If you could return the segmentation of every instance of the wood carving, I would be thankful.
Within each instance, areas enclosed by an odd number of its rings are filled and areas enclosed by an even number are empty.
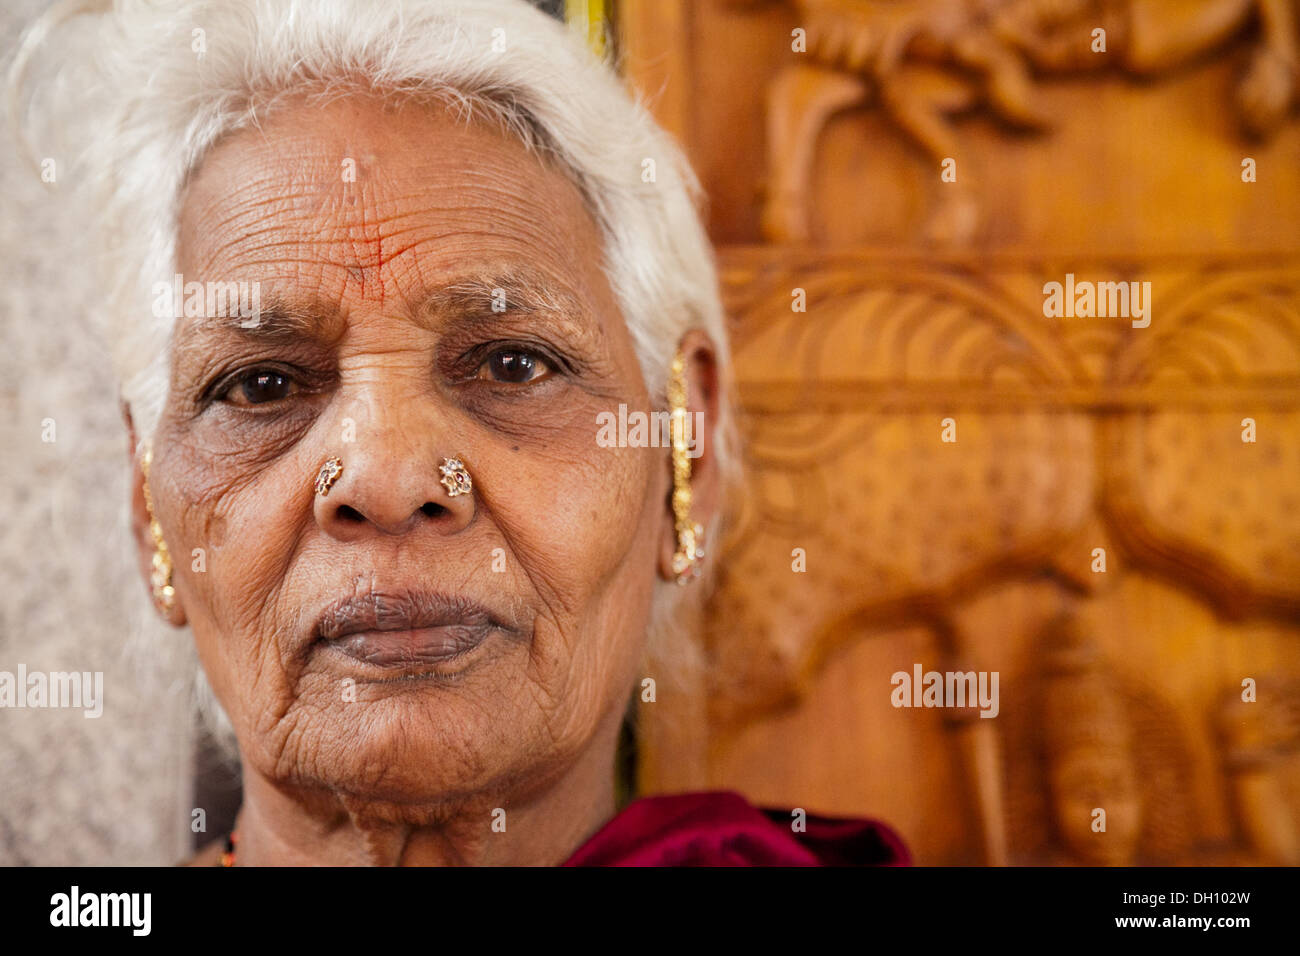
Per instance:
[[[1285,780],[1278,771],[1287,763],[1300,759],[1300,681],[1280,675],[1267,675],[1259,681],[1269,694],[1267,700],[1244,700],[1241,690],[1235,689],[1225,696],[1218,715],[1219,726],[1236,814],[1247,843],[1256,859],[1271,865],[1300,865],[1300,827],[1292,812],[1293,801],[1287,792]]]
[[[833,653],[867,633],[915,622],[931,628],[946,659],[979,670],[972,642],[954,622],[957,609],[1003,582],[1045,580],[1076,601],[1089,602],[1126,571],[1153,575],[1209,605],[1225,620],[1300,620],[1300,499],[1292,475],[1300,472],[1300,450],[1283,437],[1300,434],[1300,258],[1206,257],[1199,261],[1131,256],[1075,263],[1081,273],[1149,278],[1157,304],[1151,327],[1135,330],[1128,320],[1046,320],[1041,290],[1059,264],[1024,253],[987,260],[744,248],[723,253],[748,457],[748,489],[726,543],[717,595],[707,615],[712,681],[707,691],[713,753],[725,753],[736,731],[805,698]],[[1185,802],[1186,746],[1171,708],[1074,644],[1069,620],[1043,638],[1050,673],[1022,673],[1019,683],[1046,686],[1040,710],[994,722],[953,718],[952,744],[964,770],[986,862],[1181,862],[1211,851],[1194,843]],[[1258,848],[1250,859],[1285,857],[1292,843],[1276,784],[1251,769],[1233,778],[1241,825]],[[1108,837],[1095,841],[1079,800],[1108,808]],[[1267,420],[1272,440],[1243,443],[1243,418]],[[807,292],[810,314],[791,313],[789,290],[797,284]],[[1110,556],[1111,574],[1090,573],[1089,558],[1099,545]],[[803,548],[811,573],[786,573],[792,549]],[[959,430],[956,444],[940,442],[940,421],[951,417]],[[1051,799],[1035,804],[1024,791],[1044,789]]]
[[[1041,726],[1045,736],[1052,815],[1058,840],[1080,863],[1091,865],[1132,865],[1137,851],[1142,809],[1133,749],[1132,728],[1117,687],[1099,658],[1098,650],[1072,632],[1068,619],[1058,624],[1057,646],[1048,646]]]
[[[1019,680],[1035,689],[1023,712],[1015,713],[1006,732],[1009,776],[1008,825],[1011,833],[1014,861],[1020,864],[1079,865],[1103,866],[1171,863],[1188,860],[1194,841],[1188,782],[1190,761],[1177,716],[1154,688],[1124,677],[1068,611],[1042,630],[1033,668]]]
[[[649,788],[734,787],[776,805],[796,801],[831,812],[878,815],[897,824],[924,863],[1295,863],[1300,845],[1300,706],[1300,609],[1300,255],[1295,251],[1298,29],[1295,0],[652,0],[626,0],[640,15],[639,86],[658,94],[709,188],[731,334],[748,476],[720,554],[718,585],[700,625],[709,662],[698,690],[671,707],[691,721],[683,733],[666,732],[668,707],[647,713],[642,765]],[[1001,672],[1002,712],[895,710],[888,678],[918,662],[936,670]],[[1121,316],[1059,316],[1044,310],[1044,285],[1072,273],[1081,280],[1150,283],[1151,323],[1142,329]],[[941,160],[952,155],[967,176],[943,183]],[[1242,678],[1258,679],[1259,703],[1241,701]],[[810,246],[814,233],[868,247]],[[878,134],[882,119],[903,133],[902,145]],[[1107,809],[1106,833],[1091,830],[1096,807]],[[934,176],[912,179],[918,154]],[[1106,53],[1092,51],[1096,29],[1105,30]],[[749,247],[761,237],[795,242]]]
[[[771,241],[811,240],[809,189],[819,133],[837,112],[876,105],[922,150],[940,183],[943,163],[961,155],[954,117],[981,108],[1014,129],[1041,130],[1052,124],[1034,96],[1036,77],[1117,70],[1134,77],[1159,76],[1247,36],[1255,37],[1252,59],[1232,96],[1244,131],[1259,138],[1273,136],[1300,100],[1300,38],[1292,0],[1199,0],[1177,4],[1148,0],[939,0],[912,3],[893,0],[794,0],[796,27],[806,30],[808,63],[784,67],[773,81],[768,98],[768,189],[763,212],[763,234]],[[980,217],[976,200],[959,176],[934,191],[935,210],[926,231],[936,241],[959,244],[972,238]]]
[[[967,260],[753,249],[727,251],[723,260],[747,448],[748,488],[728,537],[712,619],[716,681],[709,698],[718,727],[796,700],[853,619],[936,622],[937,611],[1001,580],[1046,573],[1075,593],[1101,586],[1086,561],[1099,527],[1128,567],[1143,568],[1198,596],[1226,617],[1300,618],[1300,489],[1284,476],[1300,473],[1300,450],[1280,437],[1300,433],[1300,260],[1207,259],[1200,263],[1120,260],[1079,265],[1094,273],[1150,275],[1161,305],[1150,329],[1132,329],[1127,320],[1045,321],[1040,309],[1047,264],[1028,256],[978,270]],[[834,555],[816,574],[781,574],[794,547],[804,548],[810,564]],[[1246,417],[1267,417],[1274,440],[1244,444],[1241,423]],[[791,313],[789,288],[805,287],[814,314]],[[955,415],[960,441],[940,443],[940,421]],[[1283,497],[1260,499],[1251,490],[1270,478]],[[1167,494],[1188,475],[1204,493]],[[1215,468],[1229,459],[1244,467]]]

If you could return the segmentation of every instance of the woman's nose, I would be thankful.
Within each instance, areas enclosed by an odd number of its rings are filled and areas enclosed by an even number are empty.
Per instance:
[[[454,534],[468,525],[474,517],[475,494],[468,476],[469,461],[459,458],[465,476],[459,476],[454,465],[462,449],[435,447],[437,440],[432,438],[425,444],[385,441],[381,435],[371,435],[368,440],[359,435],[356,442],[342,444],[333,456],[339,470],[326,490],[317,490],[314,507],[317,524],[327,533],[340,540],[356,540],[372,534],[400,535],[425,527],[443,534]],[[445,465],[453,477],[449,478],[440,470]]]

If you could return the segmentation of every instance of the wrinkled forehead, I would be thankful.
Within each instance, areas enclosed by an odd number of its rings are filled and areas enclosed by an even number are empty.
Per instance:
[[[598,312],[608,299],[599,231],[571,178],[489,120],[464,120],[439,103],[395,102],[359,95],[321,104],[286,102],[257,125],[233,132],[212,149],[192,175],[182,200],[177,261],[187,281],[256,281],[276,288],[282,300],[294,290],[315,298],[339,301],[416,303],[444,285],[502,277],[513,281],[500,286],[503,295],[564,302]]]

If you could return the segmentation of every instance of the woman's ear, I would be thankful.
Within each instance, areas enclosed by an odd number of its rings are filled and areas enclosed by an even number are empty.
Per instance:
[[[150,516],[144,493],[144,479],[141,450],[138,443],[129,409],[123,403],[123,414],[128,434],[128,449],[130,473],[131,515],[131,527],[137,558],[137,563],[149,597],[164,620],[176,627],[184,627],[187,621],[178,592],[175,597],[172,609],[167,613],[158,607],[152,592],[152,564],[155,547],[150,528]]]
[[[721,489],[716,454],[716,434],[720,397],[718,358],[714,343],[702,329],[691,329],[683,337],[678,347],[684,360],[686,390],[687,428],[686,436],[691,473],[689,481],[691,493],[690,521],[706,528],[710,526],[720,504]],[[659,556],[659,574],[666,580],[676,580],[671,561],[678,545],[672,503],[672,460],[670,454],[666,460],[669,477],[669,491],[664,504],[667,519]],[[715,543],[706,540],[696,544],[706,549]]]

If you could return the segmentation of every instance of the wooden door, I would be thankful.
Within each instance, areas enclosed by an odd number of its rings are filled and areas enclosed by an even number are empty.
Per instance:
[[[719,585],[698,627],[710,667],[691,693],[641,707],[640,790],[736,788],[759,803],[879,817],[897,826],[921,863],[1300,863],[1300,77],[1293,5],[1269,0],[1052,4],[871,0],[626,0],[615,6],[624,74],[686,148],[707,189],[731,326],[747,474],[724,547]],[[998,675],[998,708],[899,706],[896,677],[914,671]]]

